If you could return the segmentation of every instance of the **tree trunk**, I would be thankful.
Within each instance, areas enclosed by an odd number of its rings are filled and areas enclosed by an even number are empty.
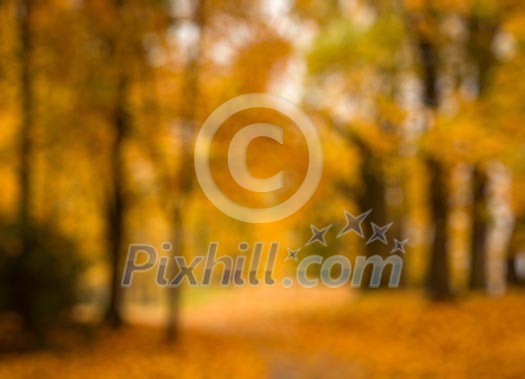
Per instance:
[[[32,0],[18,0],[17,5],[19,44],[20,44],[19,51],[20,73],[19,81],[20,85],[20,112],[21,120],[19,136],[19,204],[18,206],[20,226],[22,231],[22,249],[23,253],[27,253],[31,246],[28,242],[29,238],[27,231],[30,221],[30,213],[32,166],[31,162],[33,146],[33,94],[31,68],[32,64],[31,10],[32,10]]]
[[[181,291],[180,287],[170,287],[168,289],[168,311],[166,325],[166,339],[168,343],[173,343],[178,339],[179,333],[179,315]],[[172,213],[173,237],[173,243],[172,247],[173,251],[173,256],[185,256],[184,245],[184,232],[183,213],[180,206],[176,206]],[[172,259],[170,267],[176,268],[171,270],[169,277],[172,278],[178,274],[178,269]]]
[[[487,190],[489,179],[483,167],[479,163],[474,165],[472,188],[471,239],[469,289],[474,290],[485,290],[487,283],[487,241],[489,229],[489,215],[487,195]],[[478,97],[483,98],[488,84],[490,71],[495,62],[495,57],[493,51],[493,43],[498,27],[497,22],[475,15],[468,19],[469,38],[467,47],[470,58],[477,71]]]
[[[448,192],[446,188],[446,172],[442,163],[432,157],[427,157],[426,163],[430,177],[429,198],[432,221],[434,225],[434,235],[427,277],[427,290],[431,298],[437,300],[445,300],[452,297],[449,284],[448,243],[447,227],[448,219]],[[439,99],[437,83],[438,75],[436,46],[430,41],[422,37],[418,42],[419,55],[423,72],[424,102],[429,114],[429,123],[439,105]]]
[[[193,182],[193,154],[191,149],[196,127],[198,97],[199,93],[199,69],[201,54],[201,45],[203,29],[205,22],[205,0],[196,0],[194,6],[193,21],[199,29],[199,40],[189,53],[188,61],[185,68],[184,101],[182,109],[181,137],[181,159],[179,173],[179,184],[178,193],[179,199],[173,202],[172,217],[173,255],[185,256],[185,215],[187,199],[191,191]],[[166,325],[166,339],[169,344],[177,341],[178,334],[180,299],[180,287],[168,287],[168,313]]]
[[[118,34],[119,27],[111,37],[110,44],[111,48],[110,65],[115,66],[116,84],[115,102],[111,118],[114,132],[110,158],[111,192],[107,201],[107,237],[111,271],[108,306],[105,319],[106,323],[113,328],[118,328],[123,324],[122,313],[122,289],[120,285],[122,270],[122,258],[124,251],[124,220],[126,204],[124,190],[125,174],[123,149],[130,122],[127,106],[129,91],[129,79],[126,66],[122,52],[123,44]],[[114,6],[116,10],[117,22],[121,27],[123,0],[115,0]]]
[[[407,238],[406,232],[404,226],[405,215],[407,211],[405,199],[405,190],[403,184],[404,178],[399,178],[392,182],[386,191],[390,190],[389,189],[398,191],[400,192],[394,196],[399,196],[401,197],[395,200],[400,202],[399,203],[391,204],[387,201],[388,211],[388,218],[393,224],[389,231],[392,238],[395,238],[401,242]],[[406,287],[409,283],[409,272],[407,269],[407,264],[410,254],[404,254],[403,259],[404,271],[400,278],[399,287]],[[391,245],[390,249],[392,249]]]
[[[120,286],[122,263],[122,259],[124,240],[124,217],[125,209],[124,178],[123,145],[125,136],[129,121],[126,109],[126,102],[128,90],[128,80],[124,74],[119,75],[117,93],[113,121],[115,134],[111,154],[111,159],[112,193],[107,205],[108,216],[107,234],[109,251],[110,255],[111,281],[110,286],[109,302],[106,316],[106,320],[110,326],[116,328],[122,325],[121,307],[122,299],[122,291]]]
[[[18,173],[19,196],[18,203],[18,218],[20,249],[19,253],[15,258],[16,262],[13,271],[10,273],[18,283],[17,287],[9,294],[11,302],[22,318],[26,330],[37,335],[41,339],[40,333],[33,309],[33,302],[31,284],[32,278],[24,267],[33,254],[33,248],[31,230],[31,205],[32,183],[33,132],[34,124],[33,118],[34,100],[32,69],[32,39],[31,20],[33,4],[31,0],[18,0],[16,4],[17,8],[17,29],[19,41],[18,59],[19,65],[19,90],[20,124],[18,147],[19,160]]]
[[[381,227],[388,223],[386,205],[386,185],[383,170],[380,159],[375,157],[368,146],[356,136],[354,140],[360,151],[363,161],[361,169],[362,180],[362,187],[358,197],[358,206],[362,214],[372,208],[372,212],[362,225],[363,231],[365,237],[364,241],[367,258],[376,255],[380,255],[384,257],[388,254],[388,248],[380,243],[376,243],[366,244],[367,239],[372,235],[372,230],[370,221]],[[372,269],[370,268],[363,273],[363,289],[368,289],[372,274]],[[389,277],[388,272],[390,268],[389,266],[382,275],[380,286],[386,285]]]
[[[446,179],[446,173],[441,163],[429,158],[427,160],[427,166],[430,176],[430,199],[431,213],[434,225],[434,237],[427,276],[427,290],[430,297],[435,300],[446,300],[452,297],[449,282],[448,243],[447,227],[448,219],[448,195]]]
[[[487,246],[488,218],[487,193],[488,177],[482,168],[475,165],[472,178],[473,186],[472,213],[471,260],[470,269],[469,288],[473,290],[481,289],[482,290],[486,288],[487,266]]]

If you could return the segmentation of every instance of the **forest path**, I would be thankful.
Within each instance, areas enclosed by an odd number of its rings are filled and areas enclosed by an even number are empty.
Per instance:
[[[226,337],[233,337],[251,341],[268,366],[268,378],[282,379],[305,378],[366,378],[364,370],[353,362],[342,360],[325,350],[320,352],[316,345],[315,324],[308,325],[307,317],[310,312],[332,311],[353,301],[355,294],[347,288],[336,289],[322,288],[311,289],[299,288],[257,288],[237,289],[220,294],[214,300],[183,312],[182,323],[184,327],[208,331]],[[304,346],[304,338],[295,338],[299,333],[305,333],[305,327],[312,333],[311,346]]]

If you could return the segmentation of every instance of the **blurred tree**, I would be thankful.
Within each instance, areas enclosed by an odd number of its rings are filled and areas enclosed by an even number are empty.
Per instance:
[[[329,121],[341,135],[359,154],[359,182],[353,183],[348,177],[343,188],[356,204],[360,214],[373,209],[362,229],[367,239],[372,235],[370,220],[380,226],[388,225],[392,221],[396,221],[392,231],[395,238],[404,239],[402,203],[394,205],[387,201],[387,192],[394,191],[402,193],[398,197],[403,197],[403,177],[399,174],[404,163],[400,154],[400,143],[407,137],[403,120],[405,112],[399,100],[404,90],[401,80],[407,73],[406,46],[402,24],[389,5],[383,3],[371,4],[366,2],[344,3],[300,2],[298,12],[304,17],[313,18],[322,27],[307,58],[313,83],[322,91],[330,92],[333,97],[324,104],[314,104],[329,116]],[[365,244],[364,248],[367,256],[380,254],[386,257],[392,250],[379,244]],[[366,270],[363,281],[369,283],[372,270]],[[334,86],[335,79],[339,85]]]
[[[122,265],[122,259],[125,248],[125,240],[124,221],[126,206],[126,202],[124,190],[125,173],[124,158],[124,149],[125,139],[129,133],[131,118],[129,110],[130,75],[126,61],[126,50],[130,41],[126,39],[126,34],[129,30],[129,26],[125,24],[126,0],[114,0],[113,9],[109,10],[115,15],[113,33],[108,36],[108,63],[113,68],[115,88],[113,104],[110,117],[114,134],[110,150],[111,191],[107,199],[107,236],[111,267],[109,300],[106,319],[111,326],[118,327],[122,324],[121,308],[122,302],[122,291],[120,285]]]
[[[17,133],[16,145],[18,197],[16,222],[1,220],[0,225],[0,255],[2,259],[0,266],[2,281],[0,301],[3,310],[13,311],[20,316],[24,329],[22,337],[29,337],[24,341],[19,341],[24,347],[29,342],[44,343],[49,330],[70,319],[70,312],[77,299],[77,288],[79,276],[84,266],[74,242],[44,213],[38,213],[39,205],[35,195],[42,182],[38,174],[38,168],[47,163],[37,157],[43,155],[44,146],[42,124],[37,124],[37,112],[42,103],[37,84],[49,79],[39,69],[44,57],[52,53],[52,49],[41,42],[49,38],[47,29],[42,30],[42,20],[46,17],[52,17],[53,13],[39,2],[32,0],[18,0],[13,3],[16,46],[15,62],[17,67],[18,111],[20,123]]]
[[[25,322],[26,329],[35,330],[38,320],[38,316],[33,309],[34,299],[32,289],[33,283],[28,277],[27,262],[31,262],[35,253],[35,248],[32,233],[31,202],[33,178],[33,154],[34,122],[33,115],[34,111],[33,68],[32,64],[33,58],[33,12],[35,4],[32,0],[17,0],[16,5],[16,14],[18,33],[19,95],[20,126],[18,134],[18,187],[19,192],[18,209],[18,219],[19,227],[15,229],[20,239],[20,251],[16,252],[13,265],[15,269],[10,272],[12,284],[17,283],[18,289],[12,300],[13,306],[21,315]]]
[[[21,255],[13,254],[12,248],[18,244],[12,238],[20,234],[19,226],[2,223],[0,227],[0,239],[1,243],[0,256],[6,257],[0,268],[0,274],[2,281],[0,298],[3,309],[16,312],[22,318],[24,329],[19,341],[14,341],[16,346],[25,347],[45,344],[49,334],[56,327],[63,327],[71,321],[71,311],[78,298],[78,280],[84,268],[84,261],[79,258],[78,250],[74,242],[58,230],[55,225],[37,225],[33,223],[27,227],[28,241],[31,245],[32,255]]]
[[[487,261],[488,249],[487,242],[489,227],[488,187],[489,181],[487,172],[482,163],[478,163],[473,166],[472,211],[471,219],[472,223],[471,236],[471,261],[469,285],[470,289],[485,289],[487,285]],[[475,4],[466,20],[468,31],[467,51],[473,67],[476,72],[478,99],[483,101],[489,85],[490,75],[496,60],[494,52],[495,38],[499,28],[499,22],[497,14],[487,14]]]
[[[34,109],[33,98],[34,100],[33,88],[32,68],[33,42],[32,17],[34,4],[33,0],[18,0],[16,4],[16,12],[18,24],[20,77],[19,76],[20,93],[20,110],[21,122],[19,132],[19,207],[18,205],[21,237],[21,243],[22,255],[30,255],[31,246],[29,242],[30,237],[27,232],[31,219],[30,213],[31,203],[32,167],[34,128],[33,115]]]
[[[189,20],[196,29],[198,36],[187,49],[186,62],[183,73],[182,102],[180,120],[180,148],[177,177],[178,189],[169,193],[168,202],[170,208],[173,248],[173,254],[179,256],[186,256],[185,245],[188,232],[186,228],[189,210],[187,204],[193,185],[193,144],[197,127],[197,116],[199,108],[199,77],[201,61],[203,35],[205,28],[206,0],[196,0],[192,5],[191,15]],[[166,329],[166,337],[168,342],[174,342],[178,335],[178,316],[180,304],[180,287],[168,287],[168,313]],[[171,270],[170,277],[174,277],[178,273]]]
[[[138,120],[141,112],[136,106],[136,94],[141,72],[150,64],[145,41],[146,37],[158,29],[165,28],[167,17],[167,3],[162,0],[151,2],[139,0],[114,0],[110,2],[96,1],[82,4],[82,12],[88,35],[86,43],[86,60],[91,59],[92,63],[85,71],[85,90],[83,107],[99,117],[97,122],[92,124],[95,139],[86,142],[100,145],[101,159],[92,163],[101,165],[94,170],[100,170],[103,177],[103,217],[105,221],[105,231],[104,235],[108,253],[110,272],[108,299],[105,321],[113,327],[119,327],[123,323],[122,316],[123,293],[120,283],[125,252],[130,236],[130,212],[136,205],[132,169],[143,163],[146,157],[139,155],[141,138],[148,133],[138,131]]]
[[[439,156],[425,152],[426,156],[424,158],[429,176],[429,184],[428,191],[431,222],[433,226],[433,241],[431,249],[426,282],[426,286],[430,297],[436,300],[446,300],[452,296],[450,285],[449,250],[448,224],[449,212],[449,200],[448,183],[449,169],[446,163],[441,160]],[[415,9],[402,8],[407,25],[413,44],[422,86],[421,101],[425,107],[425,127],[428,131],[434,123],[440,102],[440,98],[438,82],[440,73],[439,39],[436,34],[437,24],[437,12],[425,1],[421,6]]]

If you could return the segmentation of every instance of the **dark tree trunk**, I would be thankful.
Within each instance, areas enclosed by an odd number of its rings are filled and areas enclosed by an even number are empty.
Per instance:
[[[430,176],[430,198],[431,214],[434,225],[434,236],[427,276],[427,290],[430,297],[435,300],[446,300],[452,297],[449,283],[448,242],[447,228],[448,218],[448,195],[446,179],[446,173],[441,163],[429,158],[427,161],[427,166]]]
[[[366,243],[373,233],[370,222],[374,222],[378,226],[382,227],[388,224],[386,196],[386,183],[381,160],[373,157],[369,157],[363,166],[364,192],[359,202],[363,213],[372,208],[373,210],[368,219],[363,224],[364,240],[367,258],[377,254],[386,259],[388,257],[391,247],[378,242],[367,244]],[[381,277],[380,287],[383,288],[388,286],[391,268],[389,265]],[[370,268],[363,273],[363,288],[368,288],[372,275],[373,270]],[[391,229],[387,234],[391,241]]]
[[[372,212],[362,224],[364,239],[366,256],[380,255],[384,257],[388,254],[388,247],[380,243],[376,243],[366,244],[367,239],[371,237],[372,232],[370,221],[381,227],[387,224],[386,183],[381,160],[374,156],[369,146],[357,135],[351,133],[350,138],[351,142],[359,149],[362,160],[362,164],[360,169],[361,175],[361,188],[357,195],[357,203],[360,214],[372,209]],[[368,289],[372,274],[372,269],[366,269],[363,274],[363,289]],[[382,278],[381,286],[387,282],[389,277],[388,272],[391,268],[387,268]]]
[[[438,74],[437,68],[438,62],[434,44],[425,39],[418,40],[419,55],[422,67],[423,83],[423,101],[426,107],[433,112],[437,109],[439,100],[437,84]]]
[[[394,200],[399,203],[391,204],[387,201],[388,211],[388,218],[393,224],[390,230],[390,235],[400,241],[404,241],[407,237],[404,228],[404,220],[406,211],[407,211],[404,197],[403,178],[397,178],[393,184],[392,182],[388,188],[400,192],[394,196],[400,196],[400,198]],[[404,267],[404,274],[400,278],[399,287],[406,287],[409,283],[409,275],[407,268],[407,264],[410,254],[402,255]],[[394,247],[391,245],[390,250]]]
[[[448,208],[447,173],[442,163],[432,157],[427,157],[426,163],[430,177],[429,198],[432,222],[434,223],[434,235],[427,277],[427,288],[430,298],[437,300],[445,300],[452,297],[449,283],[448,242],[447,224],[448,220]],[[424,95],[423,101],[432,118],[438,106],[439,100],[437,81],[438,77],[438,59],[435,44],[422,37],[418,42],[419,56],[422,68]]]
[[[107,308],[106,320],[110,326],[116,328],[122,325],[121,307],[122,299],[122,290],[120,285],[124,239],[124,219],[125,209],[124,176],[123,147],[125,136],[129,121],[126,109],[126,105],[128,90],[128,81],[125,75],[122,73],[118,79],[116,100],[113,118],[114,130],[115,134],[111,151],[111,159],[110,163],[111,167],[112,192],[107,205],[107,217],[108,221],[107,230],[107,234],[110,257],[111,278],[108,309]]]
[[[168,312],[166,324],[166,339],[168,343],[173,343],[178,339],[179,333],[179,316],[181,291],[180,287],[168,287]],[[173,251],[173,255],[183,256],[185,255],[184,246],[184,227],[182,210],[180,206],[176,206],[172,213],[173,242],[172,247]],[[172,267],[169,277],[172,278],[178,274],[178,269],[172,259],[170,267]]]
[[[22,249],[24,253],[29,251],[30,247],[27,231],[29,227],[30,219],[30,212],[32,169],[31,163],[33,148],[33,94],[31,68],[32,64],[32,45],[31,26],[32,0],[19,0],[17,3],[17,10],[19,41],[20,46],[19,51],[20,73],[19,81],[20,85],[20,112],[21,120],[19,136],[19,202],[18,208],[20,225],[22,232]]]
[[[20,124],[18,147],[19,160],[18,175],[19,198],[18,203],[18,214],[20,250],[15,259],[14,267],[10,274],[17,285],[9,295],[10,301],[23,320],[24,326],[30,333],[39,334],[38,322],[35,318],[31,285],[32,280],[31,276],[24,267],[33,256],[33,247],[31,231],[31,205],[32,183],[33,132],[34,126],[33,118],[34,100],[32,72],[32,39],[31,20],[33,4],[31,0],[18,0],[16,4],[17,8],[17,29],[19,41],[18,59],[19,65],[19,90]]]
[[[481,289],[485,289],[486,285],[487,253],[488,211],[487,200],[487,191],[488,179],[486,173],[479,166],[475,166],[472,179],[473,185],[472,210],[471,248],[471,258],[469,284],[470,289],[474,290]]]
[[[489,216],[487,190],[489,179],[483,167],[479,163],[474,165],[473,171],[472,190],[470,271],[469,286],[470,290],[485,290],[487,283],[487,241],[489,229]],[[469,55],[473,65],[477,70],[478,96],[483,97],[488,85],[490,72],[495,62],[495,57],[493,51],[493,42],[498,28],[497,23],[491,19],[486,19],[476,15],[468,19],[469,38],[467,47]]]
[[[122,313],[122,289],[120,285],[122,269],[122,259],[124,252],[125,234],[124,221],[126,205],[124,187],[125,180],[123,151],[125,139],[129,129],[130,121],[128,112],[129,80],[125,59],[122,55],[123,43],[120,39],[119,33],[115,32],[110,41],[110,63],[115,69],[115,101],[111,117],[114,132],[110,156],[110,168],[111,182],[110,193],[107,200],[107,238],[111,271],[108,306],[105,319],[106,323],[113,328],[118,328],[123,324]],[[124,0],[115,0],[114,5],[117,17],[116,21],[121,27],[122,15]]]
[[[370,220],[380,226],[387,224],[386,203],[386,185],[380,159],[373,156],[370,150],[361,140],[358,144],[363,161],[361,169],[362,181],[362,188],[358,196],[358,202],[361,212],[365,212],[371,209],[374,210],[363,224],[365,235],[365,237],[369,237],[371,233],[370,229]],[[372,252],[374,248],[370,248],[369,251]],[[366,245],[370,247],[372,245]]]

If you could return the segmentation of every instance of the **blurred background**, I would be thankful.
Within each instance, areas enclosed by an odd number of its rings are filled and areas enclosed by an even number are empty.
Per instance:
[[[525,80],[525,4],[520,0],[91,0],[0,0],[0,378],[379,378],[522,378],[525,374],[525,173]],[[271,224],[247,224],[221,213],[205,196],[196,180],[193,162],[195,136],[208,116],[226,100],[247,93],[273,93],[296,103],[315,123],[324,147],[324,172],[316,193],[298,213]],[[237,113],[223,124],[212,145],[211,164],[215,181],[228,196],[241,204],[262,208],[280,203],[299,188],[309,164],[305,141],[292,121],[275,110],[256,108]],[[205,255],[211,241],[220,241],[220,254],[240,255],[239,242],[281,242],[274,287],[220,287],[221,270],[216,270],[210,287],[161,288],[155,283],[156,270],[135,275],[132,287],[121,288],[120,283],[129,243],[147,243],[168,257]],[[312,255],[389,255],[393,244],[367,243],[352,232],[337,240],[335,234],[345,226],[344,209],[356,215],[373,208],[368,220],[382,226],[392,222],[388,239],[407,240],[401,288],[284,288],[280,279],[293,273],[297,263],[285,259],[285,248],[301,248],[299,259]],[[227,146],[235,132],[252,122],[270,122],[284,127],[285,145],[266,140],[249,146],[247,159],[251,172],[263,178],[285,171],[285,188],[272,194],[252,194],[236,185],[227,168]],[[334,225],[327,237],[328,247],[315,244],[305,247],[312,226]],[[160,249],[169,240],[172,249]],[[372,235],[367,222],[365,236]]]

